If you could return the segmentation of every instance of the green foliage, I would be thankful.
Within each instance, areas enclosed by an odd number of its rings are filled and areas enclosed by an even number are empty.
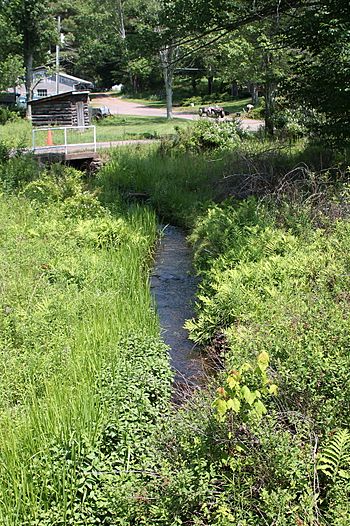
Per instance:
[[[19,119],[19,117],[18,113],[5,107],[0,107],[0,125],[4,125],[8,122],[13,122]]]
[[[186,129],[178,130],[178,136],[174,142],[174,149],[180,152],[189,151],[197,152],[216,149],[226,150],[232,149],[240,144],[241,139],[246,135],[235,121],[214,122],[207,120],[201,120],[194,123],[194,125]]]
[[[190,521],[199,526],[210,524],[221,526],[237,524],[261,525],[261,517],[278,518],[275,524],[293,526],[298,516],[311,524],[316,514],[314,496],[308,482],[313,469],[308,442],[308,427],[292,415],[286,416],[293,432],[283,429],[277,419],[269,415],[255,425],[243,423],[240,418],[219,422],[213,410],[210,396],[206,392],[192,399],[189,405],[173,413],[170,420],[164,424],[156,445],[159,452],[156,474],[152,475],[142,474],[138,481],[139,492],[137,501],[132,500],[133,488],[125,488],[124,502],[128,499],[129,505],[125,506],[121,497],[118,503],[124,511],[126,507],[125,523],[145,524],[157,523],[165,526],[171,524],[186,524]]]
[[[164,155],[162,148],[159,152],[156,148],[130,148],[114,150],[110,163],[102,168],[97,175],[97,185],[101,187],[101,200],[110,203],[117,201],[120,193],[126,198],[135,193],[144,193],[148,202],[156,211],[162,219],[188,227],[191,223],[196,209],[212,197],[212,182],[221,175],[223,162],[219,160],[215,163],[209,163],[205,156],[189,154],[174,156]]]
[[[1,384],[0,424],[0,491],[1,497],[0,522],[9,525],[96,524],[120,518],[119,510],[112,514],[107,488],[113,486],[123,492],[119,473],[142,469],[150,463],[153,453],[149,446],[160,415],[167,408],[171,377],[166,349],[161,341],[148,285],[148,265],[156,234],[155,216],[151,211],[134,206],[122,212],[116,206],[112,215],[85,186],[80,172],[63,166],[53,166],[42,174],[32,168],[29,184],[18,177],[0,198],[1,231],[0,238],[2,285],[0,300],[0,346],[7,351],[0,356]],[[30,158],[17,158],[1,165],[8,175],[13,161],[30,163]],[[129,483],[134,479],[131,474],[126,477]]]
[[[18,191],[38,176],[39,171],[37,161],[30,155],[23,155],[19,154],[12,157],[6,161],[5,159],[0,165],[0,183],[4,191],[9,192]]]
[[[226,379],[225,386],[217,389],[218,396],[214,403],[220,421],[224,421],[227,414],[230,411],[238,416],[244,422],[256,419],[260,420],[263,415],[267,412],[264,402],[268,395],[273,395],[277,394],[277,386],[267,377],[267,370],[269,363],[269,356],[267,352],[263,351],[258,355],[256,364],[245,363],[237,370],[231,371]]]
[[[325,474],[330,479],[333,484],[337,481],[338,477],[345,479],[350,479],[350,432],[346,429],[341,430],[337,430],[330,440],[327,446],[322,451],[319,457],[318,470]]]
[[[195,261],[204,278],[199,296],[198,318],[188,324],[194,340],[205,344],[224,329],[230,344],[228,364],[237,368],[237,360],[249,360],[251,352],[258,353],[265,350],[270,354],[272,367],[278,369],[280,390],[285,389],[289,404],[301,408],[324,428],[337,424],[350,425],[350,415],[346,408],[349,362],[346,339],[348,326],[346,294],[348,257],[345,248],[349,235],[348,222],[340,222],[329,231],[313,230],[306,216],[300,216],[299,224],[292,219],[293,212],[289,210],[288,225],[281,227],[275,223],[279,213],[260,204],[254,211],[254,201],[235,206],[213,207],[195,229],[192,240],[198,239]],[[240,225],[241,218],[248,217],[250,207],[250,222]]]
[[[349,5],[347,1],[341,0],[320,0],[315,11],[306,7],[301,10],[301,16],[294,20],[286,34],[286,41],[300,51],[294,54],[292,62],[292,76],[287,80],[285,88],[289,95],[290,104],[298,104],[313,112],[316,118],[307,123],[310,132],[319,136],[325,141],[340,145],[348,145],[349,133],[350,97],[348,87],[350,46],[349,41]]]
[[[348,429],[338,429],[327,441],[319,453],[317,466],[322,482],[322,493],[323,507],[326,511],[326,517],[330,523],[340,526],[345,526],[348,522],[350,510],[349,506],[350,494],[350,433]]]

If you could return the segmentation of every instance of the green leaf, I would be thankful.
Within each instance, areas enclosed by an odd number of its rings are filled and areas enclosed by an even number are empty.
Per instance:
[[[215,403],[217,410],[217,411],[220,416],[224,416],[226,414],[227,410],[227,402],[225,401],[226,400],[218,399]]]
[[[278,390],[278,386],[275,384],[271,384],[269,387],[269,393],[273,395],[277,395]]]
[[[232,409],[235,413],[239,413],[241,405],[239,399],[235,398],[231,399],[230,398],[227,402],[227,407],[228,409]]]
[[[269,354],[265,351],[264,351],[259,354],[257,359],[258,363],[258,367],[263,371],[264,371],[268,368],[269,362]]]
[[[231,376],[230,375],[227,379],[227,384],[229,385],[230,389],[234,389],[239,383],[235,377]]]
[[[257,414],[257,415],[261,417],[263,414],[267,413],[267,410],[264,404],[259,400],[257,400],[257,401],[254,405],[254,409]]]
[[[255,393],[252,393],[249,388],[248,386],[243,386],[241,389],[242,394],[246,402],[250,405],[252,405],[254,402],[256,398],[256,397]]]

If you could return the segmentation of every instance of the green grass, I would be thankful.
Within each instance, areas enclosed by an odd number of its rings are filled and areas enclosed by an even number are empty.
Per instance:
[[[198,114],[199,108],[205,105],[208,106],[216,104],[223,107],[227,111],[231,113],[242,112],[248,103],[249,104],[251,102],[251,98],[229,101],[206,102],[202,104],[196,104],[193,106],[186,105],[185,107],[181,102],[174,102],[174,114],[184,112],[182,113]],[[144,105],[150,108],[166,108],[166,104],[164,100],[150,100],[146,98],[134,98],[125,96],[115,95],[118,98],[122,98],[131,102],[139,103]]]
[[[174,118],[171,122],[164,117],[152,117],[130,116],[112,116],[100,121],[97,125],[97,135],[99,141],[105,141],[122,140],[144,138],[159,138],[163,136],[172,135],[176,133],[176,127],[183,128],[190,126],[192,124],[187,120]]]
[[[116,116],[112,116],[96,123],[97,142],[106,142],[150,138],[158,138],[169,135],[175,134],[175,127],[183,128],[191,124],[183,119],[175,119],[169,122],[166,118],[160,117]],[[32,143],[32,128],[29,122],[23,119],[19,121],[0,126],[0,142],[3,141],[11,145],[18,145],[22,147],[31,147]],[[68,144],[81,143],[93,142],[93,134],[91,130],[81,133],[75,131],[68,131]],[[64,136],[63,131],[57,130],[53,132],[53,141],[55,145],[64,144]],[[46,143],[47,132],[44,131],[36,133],[36,146],[44,146]]]
[[[99,171],[96,184],[101,185],[102,191],[101,197],[107,201],[113,201],[119,193],[126,195],[130,192],[144,192],[150,196],[149,202],[152,207],[163,220],[189,227],[194,219],[197,209],[203,206],[215,196],[216,183],[221,177],[227,161],[218,155],[212,157],[188,154],[175,156],[162,155],[159,150],[152,146],[140,148],[129,147],[112,151],[110,162]]]
[[[0,198],[0,262],[2,276],[0,300],[0,343],[2,351],[0,358],[0,522],[5,526],[72,524],[96,524],[108,511],[103,502],[105,478],[93,473],[97,471],[113,473],[113,462],[123,467],[147,462],[147,455],[140,457],[138,451],[149,448],[145,442],[151,434],[161,408],[166,408],[170,374],[164,345],[160,342],[157,318],[153,309],[148,281],[148,269],[156,236],[156,215],[149,209],[114,207],[113,213],[102,207],[93,195],[86,192],[75,172],[57,171],[22,187],[22,198],[8,193],[9,179]],[[1,166],[1,176],[5,178],[5,167]],[[113,450],[113,459],[106,453]]]
[[[316,197],[341,180],[338,172],[315,174],[318,165],[325,163],[327,152],[302,142],[292,145],[264,142],[252,137],[232,151],[185,153],[152,146],[117,149],[96,177],[92,193],[76,171],[58,165],[40,172],[30,157],[13,158],[0,164],[0,349],[0,490],[0,522],[6,526],[171,525],[189,524],[227,526],[234,524],[293,526],[299,519],[306,524],[347,526],[350,489],[346,477],[335,482],[321,475],[315,489],[315,447],[324,448],[326,434],[350,425],[349,395],[349,222],[340,215],[348,200],[348,188],[317,207]],[[270,353],[269,375],[278,386],[278,398],[263,399],[268,411],[260,420],[242,418],[244,413],[229,413],[225,421],[216,419],[213,386],[199,391],[184,408],[169,414],[170,371],[165,347],[160,341],[158,321],[152,306],[148,278],[156,234],[157,214],[166,221],[174,221],[192,230],[196,269],[202,277],[197,302],[197,319],[189,324],[193,339],[212,349],[215,357],[223,350],[228,370],[237,370],[246,362],[254,363],[259,352]],[[213,204],[237,189],[238,175],[250,173],[274,185],[279,178],[295,200],[287,204],[278,193],[278,199],[250,199]],[[147,207],[126,205],[122,198],[137,190],[150,194]],[[308,178],[286,180],[285,175],[300,161],[312,167]],[[324,204],[334,211],[335,223],[322,214]],[[258,388],[252,375],[248,393]]]

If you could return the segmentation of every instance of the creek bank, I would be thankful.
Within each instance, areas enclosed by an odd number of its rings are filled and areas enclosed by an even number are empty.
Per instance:
[[[151,289],[160,322],[163,340],[169,347],[171,366],[175,373],[175,388],[188,387],[192,389],[199,386],[203,381],[204,374],[203,361],[193,349],[193,344],[188,338],[188,332],[184,327],[185,320],[194,317],[194,300],[198,281],[193,272],[192,263],[192,252],[187,242],[185,234],[180,228],[168,225],[164,228],[162,236],[156,252],[154,268],[151,277]]]

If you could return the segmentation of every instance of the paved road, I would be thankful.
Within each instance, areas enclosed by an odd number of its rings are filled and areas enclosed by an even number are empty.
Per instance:
[[[166,108],[153,108],[137,102],[133,102],[119,98],[108,96],[101,96],[103,97],[94,98],[93,101],[94,105],[104,105],[108,107],[113,115],[126,115],[141,116],[162,117],[166,116]],[[250,131],[257,131],[263,125],[263,121],[243,118],[241,121],[243,129]],[[195,120],[199,118],[198,115],[194,114],[176,111],[176,107],[173,113],[174,117],[191,120]]]

